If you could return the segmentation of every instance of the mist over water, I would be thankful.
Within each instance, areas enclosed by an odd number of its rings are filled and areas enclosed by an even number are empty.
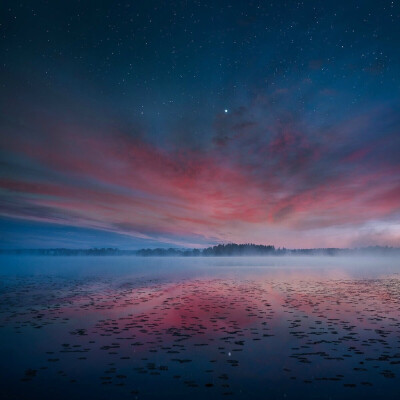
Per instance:
[[[212,274],[222,275],[227,274],[248,274],[255,270],[259,274],[266,275],[282,274],[286,276],[292,272],[298,272],[323,275],[344,274],[350,276],[361,276],[374,278],[387,274],[400,272],[400,258],[396,256],[372,256],[367,254],[360,256],[266,256],[232,257],[172,257],[98,256],[73,256],[69,257],[53,256],[0,256],[0,275],[25,275],[46,274],[60,276],[113,276],[121,278],[135,277],[143,275],[158,277],[193,277],[197,275]]]
[[[400,261],[394,257],[373,257],[367,255],[356,257],[297,256],[277,257],[70,257],[0,256],[0,351],[2,355],[0,396],[7,399],[28,398],[97,399],[220,398],[279,398],[354,399],[397,398],[400,366]]]

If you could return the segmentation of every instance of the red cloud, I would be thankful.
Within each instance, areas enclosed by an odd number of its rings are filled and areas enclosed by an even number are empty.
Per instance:
[[[236,222],[250,231],[254,225],[274,226],[287,229],[304,229],[351,224],[358,224],[398,212],[398,182],[389,178],[400,172],[398,167],[391,168],[383,164],[373,173],[361,163],[366,155],[374,151],[371,145],[356,149],[344,158],[335,156],[335,150],[309,137],[291,123],[271,124],[264,130],[255,124],[240,122],[245,110],[237,116],[233,126],[235,132],[224,145],[205,150],[163,149],[154,144],[118,133],[107,134],[91,133],[75,127],[48,125],[34,138],[26,134],[14,135],[7,144],[8,150],[19,157],[29,160],[45,172],[29,178],[19,177],[0,180],[0,188],[8,194],[20,193],[27,204],[70,214],[82,225],[99,227],[122,233],[213,237],[224,241],[227,233]],[[324,160],[334,156],[338,166],[327,165],[329,174],[324,171]],[[371,196],[371,185],[375,185],[374,190]],[[260,238],[260,243],[269,239]],[[242,240],[246,241],[246,231]]]

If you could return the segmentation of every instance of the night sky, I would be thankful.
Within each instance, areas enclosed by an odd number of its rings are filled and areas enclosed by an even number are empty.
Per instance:
[[[21,248],[114,246],[121,248],[162,247],[199,247],[228,242],[250,242],[289,247],[355,247],[373,245],[400,246],[400,1],[391,1],[193,1],[16,1],[1,1],[0,120],[0,247]]]

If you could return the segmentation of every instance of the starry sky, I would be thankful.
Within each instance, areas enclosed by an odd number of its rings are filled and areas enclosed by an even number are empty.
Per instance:
[[[145,247],[199,247],[228,242],[270,244],[292,248],[313,247],[356,247],[372,245],[400,246],[400,1],[374,1],[217,1],[1,1],[0,180],[0,247],[7,248],[83,247],[108,246],[130,249]]]

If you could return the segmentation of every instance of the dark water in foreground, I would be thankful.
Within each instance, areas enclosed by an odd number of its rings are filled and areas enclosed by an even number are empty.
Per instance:
[[[0,399],[204,399],[226,398],[239,399],[355,399],[399,398],[400,388],[400,261],[391,259],[349,258],[203,258],[69,257],[0,257]]]

